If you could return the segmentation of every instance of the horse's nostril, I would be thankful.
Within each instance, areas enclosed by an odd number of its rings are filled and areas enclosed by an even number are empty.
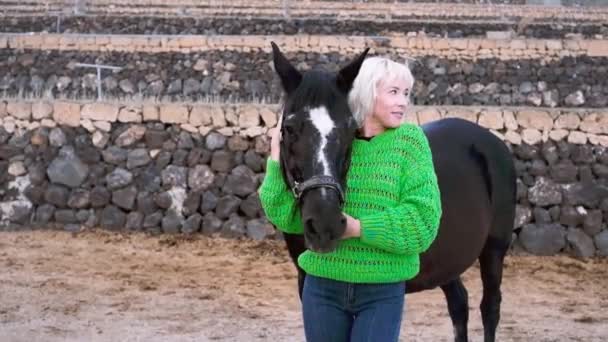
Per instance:
[[[313,223],[313,219],[311,218],[310,218],[305,221],[305,227],[307,232],[312,235],[318,235],[318,233],[315,228]]]
[[[347,220],[346,219],[343,215],[340,221],[340,222],[342,225],[346,225]]]

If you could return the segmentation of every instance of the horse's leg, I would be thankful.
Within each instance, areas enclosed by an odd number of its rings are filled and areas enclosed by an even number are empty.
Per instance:
[[[298,273],[298,291],[300,299],[302,298],[302,295],[305,277],[305,273],[298,265],[297,260],[300,254],[303,253],[306,249],[303,236],[300,234],[293,234],[283,233],[284,238],[290,257],[296,268]]]
[[[448,311],[453,324],[455,341],[458,342],[464,342],[468,341],[468,337],[467,328],[469,311],[468,302],[468,294],[460,277],[455,279],[440,287],[442,288],[447,301]]]
[[[496,331],[500,318],[501,292],[500,288],[501,286],[504,257],[508,249],[508,243],[504,243],[498,240],[490,237],[483,249],[479,258],[480,264],[480,268],[483,286],[483,294],[480,307],[484,329],[484,342],[494,342]]]

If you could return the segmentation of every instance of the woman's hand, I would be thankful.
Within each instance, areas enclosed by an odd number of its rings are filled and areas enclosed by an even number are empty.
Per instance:
[[[347,221],[346,225],[346,229],[342,237],[342,239],[344,239],[356,237],[360,237],[361,233],[361,230],[360,221],[356,219],[345,213],[343,213]]]
[[[277,124],[273,130],[271,137],[270,148],[270,158],[276,161],[279,161],[280,155],[281,128],[283,115],[281,114],[279,117],[278,123]]]

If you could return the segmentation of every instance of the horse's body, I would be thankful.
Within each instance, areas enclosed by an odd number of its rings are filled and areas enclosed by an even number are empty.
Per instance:
[[[421,255],[421,269],[416,277],[407,281],[406,288],[407,294],[439,287],[443,290],[447,300],[449,313],[453,322],[456,341],[467,341],[468,302],[467,292],[459,276],[479,259],[483,286],[483,299],[480,307],[484,326],[485,342],[494,341],[496,328],[499,320],[501,296],[500,288],[502,277],[503,259],[510,245],[515,212],[516,192],[516,175],[511,153],[505,144],[497,137],[486,129],[462,119],[453,118],[440,120],[423,125],[423,129],[430,143],[441,195],[443,213],[437,237],[429,249]],[[285,234],[285,240],[291,257],[298,268],[300,296],[306,274],[297,265],[297,257],[307,249],[307,244],[303,235]],[[332,112],[332,117],[338,127],[346,126],[346,118]],[[277,48],[275,52],[275,62],[284,69],[288,69]],[[315,195],[309,195],[308,201],[324,201]],[[284,84],[288,84],[286,73],[280,71]],[[309,81],[299,79],[304,84]],[[335,101],[340,100],[338,93]],[[353,72],[358,72],[358,65]],[[291,74],[297,72],[289,69]]]

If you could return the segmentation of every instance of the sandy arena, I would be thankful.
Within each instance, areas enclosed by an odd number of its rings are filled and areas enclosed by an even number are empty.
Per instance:
[[[140,234],[126,235],[104,231],[97,231],[74,234],[54,231],[0,232],[0,341],[55,341],[304,341],[299,301],[296,290],[296,273],[281,242],[262,242],[213,239],[200,236],[189,238],[174,236],[153,237]],[[502,319],[498,331],[498,341],[606,341],[608,334],[608,259],[581,261],[564,256],[552,257],[511,256],[507,259],[503,287]],[[453,341],[452,329],[442,292],[437,289],[407,296],[405,317],[401,337],[401,341]],[[478,307],[481,291],[477,267],[473,267],[464,276],[469,293],[471,311],[469,327],[471,341],[483,341],[483,334]]]

